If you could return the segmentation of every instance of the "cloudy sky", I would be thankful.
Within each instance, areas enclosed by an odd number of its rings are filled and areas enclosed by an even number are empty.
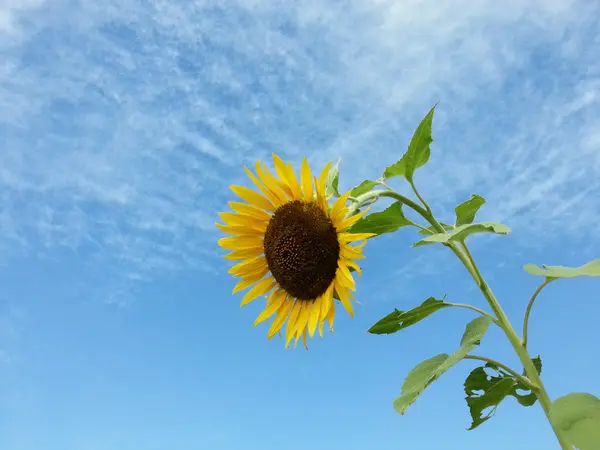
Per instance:
[[[300,449],[437,448],[441,436],[454,447],[495,449],[522,445],[531,450],[556,448],[539,406],[525,410],[506,399],[493,419],[471,433],[461,382],[475,365],[466,361],[432,385],[403,418],[390,406],[406,373],[422,359],[454,350],[471,315],[465,311],[445,311],[403,334],[385,337],[367,335],[364,330],[394,308],[408,309],[432,295],[485,307],[461,268],[441,247],[408,248],[417,236],[409,230],[369,242],[356,319],[339,316],[335,334],[312,342],[309,350],[285,351],[280,340],[266,341],[266,327],[251,328],[259,305],[241,308],[216,241],[220,236],[213,223],[232,197],[228,185],[246,182],[242,166],[275,152],[297,165],[305,155],[316,168],[341,156],[341,188],[346,189],[375,176],[401,156],[419,119],[437,102],[431,163],[417,173],[417,183],[441,220],[452,221],[453,207],[476,192],[488,200],[478,219],[503,222],[514,230],[508,237],[473,239],[472,247],[485,275],[518,328],[528,298],[539,280],[522,272],[523,263],[579,265],[600,256],[597,224],[600,219],[600,5],[593,0],[299,1],[0,0],[0,448],[8,450]],[[544,356],[544,378],[553,397],[573,391],[600,393],[594,372],[600,368],[588,355],[597,332],[599,279],[558,281],[546,290],[531,319],[532,350]],[[499,333],[490,332],[478,352],[518,365]]]

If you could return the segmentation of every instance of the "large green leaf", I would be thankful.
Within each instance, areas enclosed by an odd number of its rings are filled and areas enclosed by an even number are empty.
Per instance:
[[[432,122],[436,104],[428,113],[416,129],[406,152],[399,161],[390,166],[386,167],[384,174],[384,178],[390,178],[396,176],[403,176],[408,179],[411,180],[415,170],[425,164],[429,160],[430,154],[430,145],[433,141],[432,136]]]
[[[493,222],[480,222],[482,223],[470,224],[465,224],[458,227],[445,233],[438,233],[428,236],[412,245],[415,247],[437,243],[446,243],[450,241],[464,241],[469,235],[477,233],[484,233],[507,234],[511,231],[510,228],[502,224]]]
[[[395,202],[383,211],[379,212],[373,213],[357,221],[349,230],[350,233],[375,233],[378,235],[395,231],[400,228],[411,224],[411,222],[404,216],[401,202]]]
[[[470,199],[462,203],[455,208],[456,218],[456,226],[459,226],[467,224],[471,224],[474,220],[476,214],[481,207],[486,202],[484,198],[478,195],[472,195]]]
[[[374,187],[377,185],[377,182],[369,180],[365,180],[357,186],[353,188],[350,195],[355,198],[363,194],[368,192]]]
[[[479,367],[473,370],[466,379],[464,385],[466,400],[471,414],[472,422],[468,430],[472,430],[491,418],[495,413],[498,406],[507,396],[513,396],[522,406],[532,406],[537,400],[535,394],[531,392],[529,388],[510,374],[505,371],[494,364],[486,363],[485,366]],[[541,359],[538,357],[533,358],[533,362],[538,372],[541,373]],[[486,369],[494,371],[496,373],[491,375],[485,371]],[[529,393],[519,393],[519,389]],[[488,408],[492,408],[486,413],[482,413]]]
[[[550,420],[554,427],[561,431],[569,443],[581,450],[598,450],[600,447],[600,399],[588,393],[572,393],[558,398],[552,403],[550,411]]]
[[[412,369],[407,376],[401,388],[401,394],[394,402],[394,408],[400,414],[404,414],[408,408],[429,385],[436,380],[444,373],[466,356],[474,347],[478,345],[489,327],[492,319],[488,316],[483,316],[475,319],[467,324],[466,329],[463,335],[459,349],[451,355],[445,354],[438,355],[419,364]]]
[[[527,264],[524,266],[524,270],[529,273],[534,275],[538,275],[550,278],[571,278],[581,276],[589,276],[593,277],[600,276],[600,259],[596,259],[584,265],[575,268],[560,266],[552,266],[542,265],[543,269],[533,264]]]
[[[339,157],[335,164],[331,167],[326,180],[326,197],[329,198],[334,196],[337,197],[341,197],[338,191],[339,177],[339,165],[341,161]]]
[[[408,311],[401,311],[397,309],[380,320],[367,331],[372,334],[391,334],[413,325],[439,310],[453,305],[437,299],[430,297],[420,305]]]

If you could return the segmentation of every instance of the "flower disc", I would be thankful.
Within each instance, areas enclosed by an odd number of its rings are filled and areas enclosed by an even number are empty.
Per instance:
[[[313,300],[324,293],[335,278],[340,251],[340,247],[336,230],[331,220],[316,204],[298,201],[294,201],[285,204],[276,210],[267,227],[264,240],[264,251],[269,269],[277,282],[287,293],[299,300]]]

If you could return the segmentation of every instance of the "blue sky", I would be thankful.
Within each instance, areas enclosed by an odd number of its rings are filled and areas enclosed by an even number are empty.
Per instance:
[[[475,192],[489,200],[477,218],[505,223],[514,230],[508,237],[474,237],[471,248],[490,284],[518,329],[527,300],[540,280],[521,270],[525,263],[579,265],[599,257],[600,183],[600,65],[595,51],[600,45],[600,7],[593,1],[566,0],[406,2],[386,1],[146,1],[6,0],[0,3],[0,446],[3,450],[332,449],[479,447],[542,449],[558,448],[538,406],[526,410],[506,399],[493,419],[472,432],[461,383],[476,364],[464,361],[431,386],[403,417],[391,407],[406,373],[421,360],[456,348],[471,312],[445,310],[403,333],[385,337],[367,335],[366,329],[393,308],[408,309],[430,296],[486,307],[462,268],[443,247],[408,248],[417,236],[411,229],[369,242],[355,319],[339,314],[335,334],[311,341],[309,350],[285,350],[281,340],[266,341],[267,326],[251,327],[261,305],[239,308],[240,296],[233,296],[214,221],[232,197],[228,185],[246,182],[242,166],[276,152],[297,165],[305,154],[315,167],[342,156],[340,187],[347,189],[379,173],[401,156],[417,123],[437,100],[431,162],[417,173],[417,183],[441,220],[452,221],[454,207]],[[592,343],[598,340],[598,279],[556,281],[544,291],[532,315],[530,346],[543,357],[545,382],[553,398],[576,390],[600,395]],[[490,330],[477,352],[519,366],[500,334]]]

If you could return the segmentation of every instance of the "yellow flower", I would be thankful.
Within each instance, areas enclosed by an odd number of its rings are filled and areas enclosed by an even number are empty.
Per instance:
[[[346,218],[348,211],[345,205],[351,192],[341,195],[330,208],[324,191],[331,162],[324,168],[318,179],[313,176],[305,157],[298,179],[290,163],[286,163],[273,153],[275,173],[271,173],[264,162],[256,161],[256,175],[245,167],[246,172],[261,193],[241,186],[230,187],[244,202],[228,202],[233,211],[219,214],[225,225],[216,223],[218,228],[232,236],[219,239],[219,246],[232,251],[224,258],[238,262],[228,272],[241,279],[233,290],[234,294],[252,286],[241,301],[241,307],[263,295],[267,298],[265,308],[254,322],[255,326],[275,315],[268,333],[268,340],[278,333],[287,321],[285,335],[286,349],[294,338],[296,346],[301,336],[306,347],[307,334],[312,338],[317,328],[323,338],[323,325],[326,319],[332,332],[335,314],[334,292],[350,315],[353,316],[352,293],[355,289],[355,281],[350,270],[352,268],[360,275],[361,271],[356,261],[363,258],[362,249],[371,233],[354,234],[346,232],[366,211]]]

